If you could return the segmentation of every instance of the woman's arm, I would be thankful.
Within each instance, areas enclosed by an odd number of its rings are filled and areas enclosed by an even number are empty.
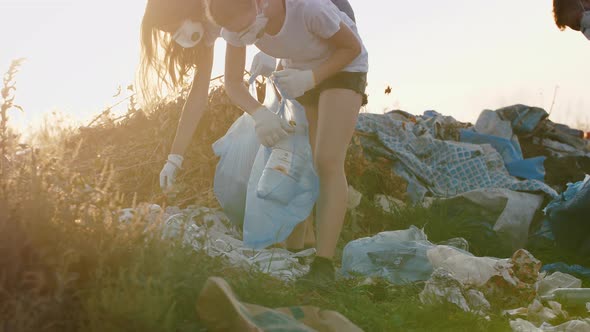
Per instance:
[[[352,62],[352,61],[358,57],[362,50],[360,41],[348,26],[341,22],[339,31],[331,37],[325,40],[335,50],[331,57],[317,68],[313,70],[314,73],[315,83],[318,84],[329,77],[339,72]]]
[[[253,97],[250,94],[243,80],[244,74],[246,55],[246,47],[235,47],[227,43],[226,53],[225,70],[225,83],[226,91],[231,100],[246,112],[252,115],[257,110],[263,106]]]
[[[269,110],[255,99],[248,91],[243,80],[243,76],[245,65],[246,50],[245,47],[235,47],[227,44],[226,54],[225,75],[225,85],[228,95],[232,101],[253,117],[255,124],[256,134],[260,143],[266,146],[271,147],[294,130],[285,119],[281,118],[276,114]]]
[[[203,46],[203,51],[199,53],[199,57],[197,61],[197,70],[188,96],[181,115],[177,129],[175,138],[170,153],[173,154],[183,155],[187,148],[190,142],[200,120],[208,105],[209,84],[210,84],[214,52],[213,47]]]
[[[330,57],[316,68],[312,70],[310,69],[306,70],[288,69],[274,73],[273,75],[284,93],[291,98],[296,98],[303,95],[308,91],[326,79],[339,72],[352,62],[362,51],[361,43],[348,26],[341,22],[334,25],[332,29],[339,29],[332,35],[324,38],[334,51]]]

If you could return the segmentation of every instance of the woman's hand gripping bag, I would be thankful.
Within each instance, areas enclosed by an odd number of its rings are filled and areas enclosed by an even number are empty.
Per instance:
[[[225,214],[233,224],[239,226],[243,224],[245,211],[247,187],[253,164],[260,146],[255,130],[255,122],[249,114],[245,113],[235,121],[224,136],[215,142],[212,146],[214,152],[220,159],[217,165],[214,180],[214,192]],[[277,108],[278,102],[269,98],[265,98],[265,106]],[[255,77],[250,78],[250,93],[256,97],[256,90],[254,82]],[[272,87],[267,85],[267,94]]]
[[[258,183],[257,192],[258,197],[267,200],[274,200],[282,204],[287,205],[301,192],[300,182],[306,169],[312,165],[313,161],[311,149],[309,145],[309,138],[307,122],[305,118],[305,112],[301,106],[286,101],[279,106],[279,115],[288,119],[295,128],[294,132],[278,142],[270,149],[270,153],[260,179]]]
[[[243,229],[243,239],[246,246],[256,249],[261,249],[276,243],[283,242],[291,233],[296,225],[303,221],[310,215],[319,193],[319,181],[313,165],[307,127],[307,122],[304,108],[295,101],[282,99],[278,106],[270,109],[289,121],[296,122],[296,133],[289,136],[285,141],[283,146],[291,147],[299,156],[306,156],[297,160],[293,159],[294,165],[297,169],[296,181],[284,174],[269,172],[268,162],[272,152],[272,148],[260,146],[252,168],[248,184],[246,202],[246,211]],[[267,96],[272,93],[273,99],[277,99],[275,89],[268,89],[272,85],[269,79],[267,85]]]

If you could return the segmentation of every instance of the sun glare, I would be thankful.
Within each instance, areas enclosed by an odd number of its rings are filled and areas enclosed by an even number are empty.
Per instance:
[[[551,14],[551,1],[526,0],[515,2],[511,0],[485,1],[456,1],[444,4],[436,1],[406,2],[376,2],[368,4],[359,0],[350,0],[356,12],[359,29],[368,49],[370,62],[368,111],[377,112],[399,107],[412,113],[420,113],[428,109],[434,109],[466,121],[474,121],[484,108],[497,108],[508,104],[523,103],[553,109],[552,117],[572,125],[586,120],[586,112],[590,105],[587,60],[590,55],[590,45],[582,35],[571,31],[561,32],[554,25]],[[0,29],[7,32],[4,37],[4,46],[0,52],[0,67],[6,69],[12,58],[27,57],[20,76],[18,100],[25,110],[24,114],[15,114],[13,122],[21,128],[36,122],[51,110],[60,110],[80,122],[88,121],[117,100],[112,98],[118,86],[132,83],[139,57],[139,27],[146,0],[106,1],[40,0],[0,0]],[[218,39],[213,76],[223,74],[224,42]],[[253,47],[249,52],[249,60],[256,51]],[[390,94],[383,93],[390,86]]]

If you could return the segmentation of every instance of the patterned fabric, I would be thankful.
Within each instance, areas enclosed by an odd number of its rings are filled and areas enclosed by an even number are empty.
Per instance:
[[[486,188],[503,188],[516,191],[535,192],[543,192],[552,197],[556,197],[557,193],[550,187],[541,181],[535,180],[521,181],[509,175],[501,155],[489,145],[476,145],[452,141],[445,141],[434,138],[428,122],[433,121],[418,118],[417,124],[395,120],[391,114],[360,114],[356,129],[361,132],[376,135],[378,142],[386,147],[389,153],[386,157],[393,160],[398,160],[407,174],[414,177],[435,196],[450,197],[466,192]]]

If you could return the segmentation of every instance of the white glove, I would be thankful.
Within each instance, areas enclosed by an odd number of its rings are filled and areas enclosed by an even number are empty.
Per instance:
[[[260,143],[268,147],[272,147],[279,141],[285,137],[290,133],[294,132],[294,128],[285,120],[265,107],[261,107],[252,114],[252,116],[255,122],[255,130]]]
[[[167,161],[162,170],[160,174],[160,186],[163,191],[166,191],[170,189],[174,183],[177,171],[181,168],[183,161],[183,156],[175,154],[170,154]]]
[[[276,67],[276,59],[262,52],[258,52],[254,57],[251,66],[251,71],[250,69],[251,76],[255,77],[260,75],[265,77],[269,77],[275,71]]]
[[[281,92],[286,94],[288,98],[294,99],[303,95],[310,90],[316,85],[314,75],[312,70],[285,69],[274,73],[272,75]]]

